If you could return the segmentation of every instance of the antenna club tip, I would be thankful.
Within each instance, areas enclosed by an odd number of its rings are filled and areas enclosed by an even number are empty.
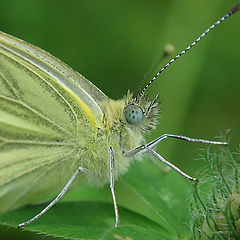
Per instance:
[[[199,179],[195,178],[191,178],[193,177],[189,178],[189,180],[191,180],[196,183],[199,183],[201,181]]]
[[[195,182],[198,183],[200,182],[200,179],[196,179]]]
[[[167,56],[173,54],[175,52],[175,48],[173,44],[169,43],[167,43],[164,48],[164,55]]]
[[[234,6],[231,10],[232,15],[233,14],[239,11],[240,11],[240,1],[238,4]]]

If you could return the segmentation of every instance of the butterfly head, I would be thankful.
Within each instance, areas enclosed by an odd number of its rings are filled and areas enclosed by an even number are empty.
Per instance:
[[[133,98],[131,94],[128,94],[127,101],[126,105],[123,112],[123,117],[128,127],[133,128],[138,128],[144,131],[148,131],[149,130],[154,129],[158,121],[159,108],[158,106],[159,104],[157,100],[158,100],[158,95],[156,95],[154,99],[151,101],[144,95],[137,99],[138,98]]]

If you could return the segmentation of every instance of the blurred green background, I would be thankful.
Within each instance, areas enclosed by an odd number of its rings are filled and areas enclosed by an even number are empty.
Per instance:
[[[236,4],[237,0],[204,0],[200,1],[182,0],[149,0],[115,1],[81,0],[77,1],[49,0],[36,1],[24,0],[0,1],[0,30],[13,35],[44,49],[59,58],[89,79],[106,94],[113,99],[120,99],[129,89],[135,93],[141,79],[155,61],[161,54],[166,43],[172,43],[177,50],[172,57],[186,47],[208,27]],[[227,129],[231,129],[230,135],[231,139],[230,144],[232,151],[236,150],[239,140],[240,124],[240,113],[239,109],[240,97],[239,69],[240,65],[240,33],[239,29],[240,15],[235,15],[212,31],[200,44],[185,55],[168,69],[149,90],[150,97],[154,97],[158,92],[161,103],[161,114],[158,128],[147,136],[148,141],[164,133],[169,133],[209,139],[214,139]],[[185,143],[174,140],[167,140],[159,146],[158,151],[165,157],[188,173],[195,174],[202,166],[201,161],[196,161],[204,145]],[[156,70],[160,68],[170,58],[164,60]],[[9,239],[14,239],[14,235],[9,234]],[[0,236],[8,231],[3,229]],[[35,239],[30,233],[29,239]]]

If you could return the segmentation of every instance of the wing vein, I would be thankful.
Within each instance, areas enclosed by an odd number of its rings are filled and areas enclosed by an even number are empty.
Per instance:
[[[69,102],[65,99],[59,91],[58,91],[48,82],[40,75],[26,65],[23,65],[21,62],[14,59],[10,56],[5,54],[5,56],[9,57],[12,61],[16,61],[29,71],[36,75],[37,76],[46,84],[64,101],[74,116],[75,117],[76,131],[76,135],[78,132],[78,126],[77,121],[78,123],[78,118],[76,113]],[[3,49],[5,49],[5,51],[9,52],[14,55],[20,57],[20,58],[25,60],[31,66],[35,67],[46,74],[46,75],[51,76],[47,71],[43,71],[43,69],[37,66],[34,62],[17,52],[12,49],[9,48],[5,46],[2,46]],[[56,79],[54,76],[53,78],[56,80]],[[57,80],[56,82],[59,84]]]
[[[47,160],[43,162],[39,165],[38,166],[34,165],[35,166],[31,168],[24,171],[22,171],[18,174],[17,174],[12,178],[8,180],[3,181],[0,186],[1,187],[2,187],[14,181],[15,180],[19,179],[19,178],[24,176],[30,173],[32,173],[38,170],[43,167],[50,165],[48,166],[50,166],[54,163],[49,162],[49,160]],[[64,156],[61,156],[61,159],[63,159],[59,161],[55,161],[55,163],[59,163],[65,160],[68,155],[71,155],[74,150]],[[29,158],[30,159],[25,159],[27,160],[31,159]]]
[[[37,142],[39,141],[22,140],[10,140],[0,136],[0,140],[4,141],[2,142],[0,146],[7,144],[21,144],[38,145],[55,146],[74,146],[77,145],[72,142],[73,143],[61,142],[47,142],[41,141]]]
[[[17,99],[18,99],[19,101],[20,97],[17,92],[14,88],[9,82],[5,76],[0,72],[0,75],[6,84],[10,89],[10,90],[16,98]]]
[[[33,108],[29,106],[25,103],[21,101],[17,100],[11,98],[0,94],[0,98],[1,98],[8,101],[16,103],[24,107],[39,117],[45,120],[51,124],[55,126],[59,129],[68,134],[68,135],[72,135],[71,133],[64,128],[57,124],[56,123]]]
[[[31,182],[31,184],[27,186],[27,188],[16,198],[15,198],[13,203],[12,204],[16,203],[19,199],[21,199],[26,193],[27,195],[27,192],[31,190],[39,179],[48,172],[54,167],[59,164],[62,163],[69,154],[67,154],[61,161],[57,161],[57,162],[51,165],[50,163],[49,166],[46,171],[41,174],[36,178],[35,178],[33,182]],[[44,167],[46,165],[41,165],[43,166],[40,166],[40,168]],[[49,164],[45,164],[47,165]]]

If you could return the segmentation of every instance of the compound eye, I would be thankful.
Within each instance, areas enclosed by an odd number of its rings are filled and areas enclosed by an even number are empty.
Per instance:
[[[135,125],[140,123],[143,119],[143,113],[142,109],[138,106],[131,104],[126,107],[125,115],[127,122],[131,125]]]

